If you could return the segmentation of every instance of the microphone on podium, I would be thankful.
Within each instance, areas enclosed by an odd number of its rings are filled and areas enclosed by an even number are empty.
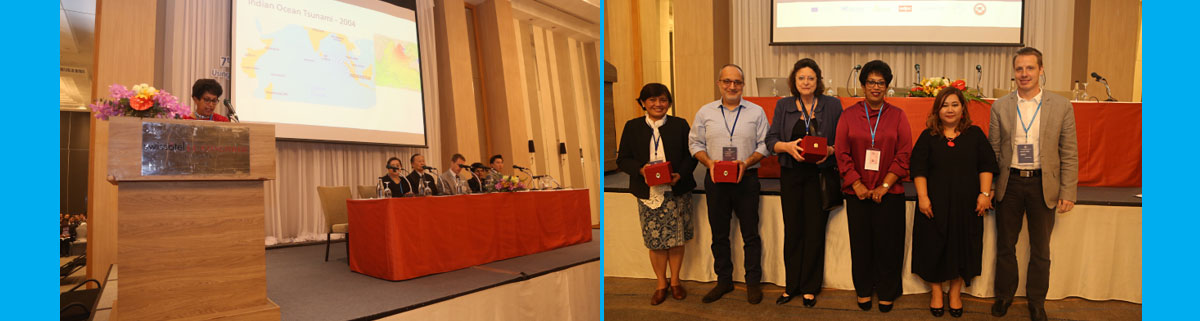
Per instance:
[[[229,98],[225,98],[223,101],[224,106],[228,109],[228,117],[231,121],[236,123],[240,123],[236,114],[236,112],[231,103]]]
[[[921,83],[922,79],[921,75],[920,64],[915,64],[914,66],[917,76],[917,83]]]

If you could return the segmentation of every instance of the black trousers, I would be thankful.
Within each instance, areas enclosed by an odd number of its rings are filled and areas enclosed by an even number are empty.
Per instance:
[[[786,275],[785,292],[790,295],[811,294],[819,294],[823,281],[826,232],[829,212],[822,210],[818,171],[815,165],[802,164],[797,168],[781,168],[781,202],[784,233],[783,255]]]
[[[732,283],[733,265],[731,255],[730,233],[733,214],[737,217],[744,245],[745,284],[759,284],[762,273],[761,267],[762,247],[759,232],[759,204],[761,187],[757,174],[757,169],[747,169],[740,183],[714,183],[707,173],[705,179],[705,188],[708,219],[713,239],[711,248],[714,258],[714,269],[718,277],[718,282],[726,284]]]
[[[1019,281],[1017,262],[1015,248],[1022,225],[1022,218],[1027,219],[1030,250],[1030,258],[1027,269],[1026,297],[1032,302],[1044,302],[1049,284],[1050,255],[1049,243],[1055,220],[1055,209],[1045,206],[1041,177],[1032,177],[1024,178],[1014,175],[1009,177],[1004,197],[997,207],[996,216],[997,236],[996,273],[994,287],[996,297],[1002,299],[1010,299],[1014,297]]]
[[[858,297],[869,297],[876,292],[880,301],[893,301],[902,294],[902,280],[901,276],[903,263],[906,232],[906,218],[904,194],[886,194],[878,204],[869,198],[860,201],[855,195],[846,195],[846,210],[848,221],[852,266],[852,279]]]

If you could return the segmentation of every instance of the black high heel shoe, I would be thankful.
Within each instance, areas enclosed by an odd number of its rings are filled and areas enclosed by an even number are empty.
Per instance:
[[[815,306],[816,302],[816,298],[814,294],[814,296],[812,299],[802,297],[803,301],[803,305],[810,308]]]
[[[789,295],[787,296],[781,295],[776,301],[777,306],[778,305],[782,305],[787,303],[791,301],[794,297]]]
[[[858,306],[861,310],[865,311],[869,311],[871,309],[872,305],[872,301],[868,300],[870,301],[862,302],[858,302]]]
[[[891,311],[894,305],[894,303],[892,304],[884,304],[880,303],[879,306],[879,311],[882,313],[886,313]]]
[[[942,308],[935,308],[931,307],[929,308],[931,313],[934,317],[942,317],[945,311],[944,307]]]

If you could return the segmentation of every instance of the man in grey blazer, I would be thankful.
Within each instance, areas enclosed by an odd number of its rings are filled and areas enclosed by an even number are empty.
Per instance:
[[[1027,47],[1019,50],[1013,60],[1014,73],[1018,84],[1018,90],[996,100],[992,105],[989,129],[989,140],[997,156],[1001,171],[996,182],[995,198],[999,201],[996,212],[997,240],[996,273],[994,287],[996,299],[991,311],[994,316],[1003,316],[1011,304],[1019,282],[1015,249],[1023,217],[1027,217],[1030,248],[1030,259],[1027,270],[1026,294],[1032,320],[1046,320],[1044,302],[1048,288],[1050,263],[1049,242],[1055,219],[1055,212],[1064,213],[1072,209],[1076,200],[1079,165],[1074,112],[1070,100],[1041,89],[1039,81],[1043,71],[1041,51]]]

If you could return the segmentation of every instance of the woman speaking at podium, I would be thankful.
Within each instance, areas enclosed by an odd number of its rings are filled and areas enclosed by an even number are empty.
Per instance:
[[[192,88],[192,97],[194,109],[192,114],[183,116],[183,119],[206,120],[221,122],[230,122],[229,118],[214,113],[218,100],[223,92],[221,85],[215,79],[199,79],[194,84]]]

